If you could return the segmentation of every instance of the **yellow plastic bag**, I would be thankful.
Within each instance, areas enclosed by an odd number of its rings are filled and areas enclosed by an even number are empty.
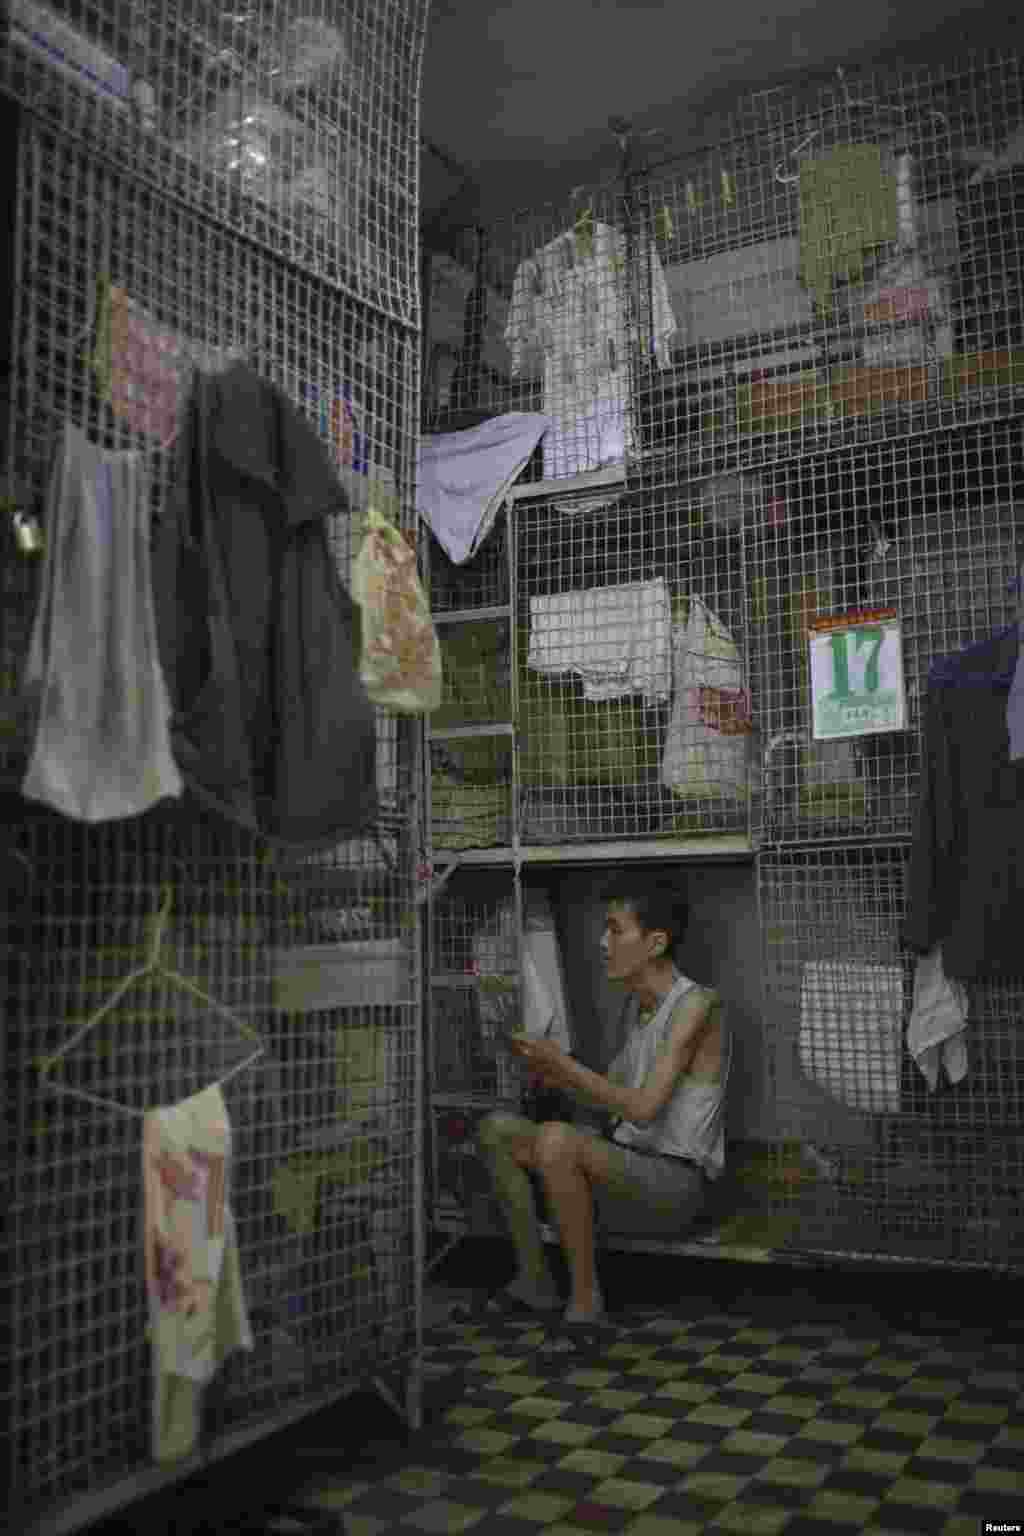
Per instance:
[[[440,645],[416,567],[415,553],[382,509],[393,502],[376,487],[371,487],[364,538],[352,570],[352,596],[362,610],[361,678],[373,703],[404,713],[429,713],[439,708],[442,692],[442,663]]]

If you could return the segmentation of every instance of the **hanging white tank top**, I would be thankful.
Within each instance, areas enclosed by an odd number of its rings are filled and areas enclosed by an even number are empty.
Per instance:
[[[653,1121],[641,1126],[623,1119],[611,1135],[614,1142],[640,1152],[688,1159],[698,1164],[712,1180],[718,1177],[725,1167],[725,1102],[732,1057],[732,1041],[722,1020],[722,1066],[718,1077],[685,1074],[671,1097]],[[653,1072],[657,1058],[667,1040],[677,1004],[698,985],[684,976],[679,978],[651,1018],[633,1029],[616,1064],[629,1087],[640,1088]]]

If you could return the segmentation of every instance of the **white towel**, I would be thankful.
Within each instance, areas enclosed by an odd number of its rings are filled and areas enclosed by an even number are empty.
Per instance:
[[[940,944],[917,962],[912,1010],[907,1030],[907,1047],[933,1092],[937,1087],[940,1068],[944,1067],[951,1083],[960,1082],[967,1074],[965,1034],[968,1006],[966,989],[959,983],[945,976]]]
[[[800,1064],[804,1074],[833,1097],[859,1111],[897,1113],[900,1102],[901,1037],[903,1006],[903,973],[899,966],[853,961],[820,960],[806,963],[803,972],[799,1045]]]
[[[546,675],[572,673],[582,677],[585,698],[595,702],[641,693],[649,703],[666,702],[671,695],[671,608],[667,583],[661,578],[652,581],[530,598],[531,629],[527,666]]]
[[[511,412],[464,431],[423,437],[419,445],[417,507],[454,564],[462,564],[478,550],[491,528],[509,490],[526,465],[549,424],[549,417],[538,414]]]

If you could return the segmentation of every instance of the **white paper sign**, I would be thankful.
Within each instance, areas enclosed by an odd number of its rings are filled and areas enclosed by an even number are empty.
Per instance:
[[[812,620],[809,643],[814,740],[839,739],[906,729],[906,705],[901,630],[896,611],[889,609]]]

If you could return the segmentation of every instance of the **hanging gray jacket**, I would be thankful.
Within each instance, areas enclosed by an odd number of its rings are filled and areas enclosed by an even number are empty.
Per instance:
[[[346,494],[314,429],[282,392],[240,362],[220,374],[197,374],[179,445],[177,478],[165,509],[154,551],[153,574],[160,653],[172,704],[172,745],[182,776],[199,798],[247,828],[297,847],[325,846],[367,826],[375,810],[375,714],[358,675],[355,608],[341,581],[327,540],[327,517],[350,515]]]

